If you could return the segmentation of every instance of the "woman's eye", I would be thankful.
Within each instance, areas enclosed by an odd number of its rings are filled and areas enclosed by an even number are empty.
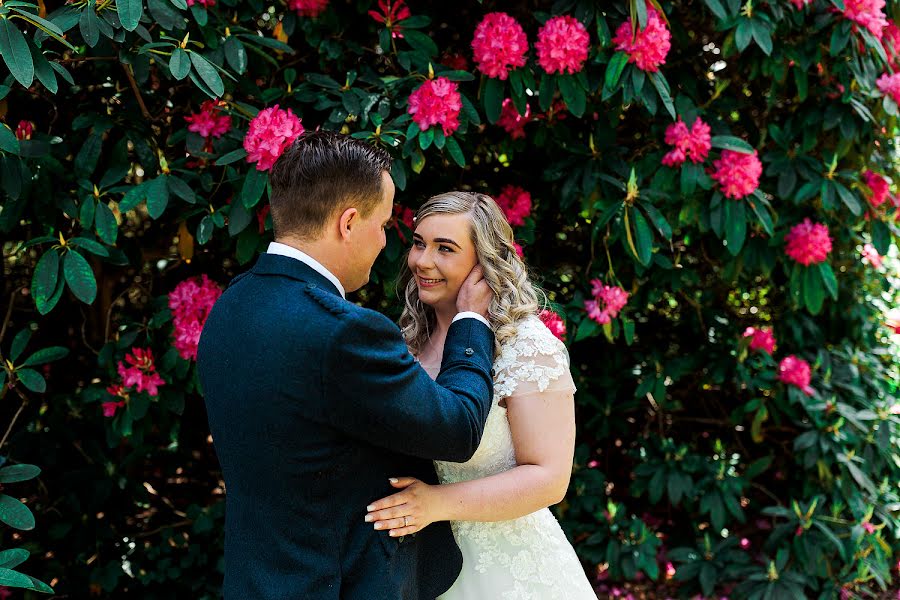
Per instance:
[[[414,241],[413,245],[418,248],[422,248],[424,247],[424,243],[418,240]]]
[[[453,252],[453,250],[451,247],[443,245],[442,244],[439,248],[439,250],[443,251],[445,250],[448,252]]]

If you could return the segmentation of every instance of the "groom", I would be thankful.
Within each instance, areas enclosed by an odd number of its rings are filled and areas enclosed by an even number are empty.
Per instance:
[[[385,244],[385,228],[392,217],[394,192],[388,153],[364,142],[324,130],[302,136],[278,159],[271,172],[271,208],[276,240],[249,271],[235,278],[211,311],[199,342],[198,367],[215,447],[226,485],[225,562],[224,595],[227,600],[274,599],[309,600],[430,600],[447,590],[458,576],[462,559],[447,523],[435,523],[415,535],[395,539],[365,523],[366,505],[394,492],[387,478],[401,472],[437,484],[431,460],[465,461],[478,449],[492,394],[493,335],[484,317],[493,294],[476,267],[459,294],[457,318],[448,332],[440,377],[434,383],[409,354],[397,326],[384,316],[345,300],[344,294],[366,284],[373,263]]]

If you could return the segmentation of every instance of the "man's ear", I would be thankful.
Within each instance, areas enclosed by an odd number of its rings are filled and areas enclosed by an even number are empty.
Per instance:
[[[355,227],[359,224],[360,218],[358,209],[352,207],[345,210],[341,215],[339,221],[339,232],[342,239],[346,239],[349,235],[353,227]]]

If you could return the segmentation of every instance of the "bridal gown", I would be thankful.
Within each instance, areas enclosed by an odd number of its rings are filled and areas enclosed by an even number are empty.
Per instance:
[[[574,551],[556,519],[547,507],[523,517],[502,522],[451,522],[453,533],[463,555],[462,571],[455,584],[437,600],[596,600],[596,596]],[[509,470],[517,465],[506,409],[499,403],[507,398],[535,394],[545,395],[545,401],[563,401],[575,391],[565,347],[535,315],[520,322],[515,338],[504,343],[494,363],[494,396],[481,443],[473,457],[466,463],[435,462],[436,470],[442,484],[481,478]],[[429,374],[435,378],[441,365],[423,365]]]

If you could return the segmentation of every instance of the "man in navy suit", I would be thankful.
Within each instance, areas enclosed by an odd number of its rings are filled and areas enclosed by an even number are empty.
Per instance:
[[[447,522],[433,524],[416,535],[393,539],[363,520],[370,501],[394,493],[387,478],[401,472],[437,484],[432,460],[467,461],[478,447],[489,409],[492,390],[493,335],[484,317],[493,294],[476,267],[459,294],[457,317],[448,333],[440,376],[433,382],[408,352],[398,327],[383,315],[348,302],[343,295],[366,284],[373,263],[385,244],[385,229],[392,217],[394,192],[388,153],[367,143],[330,132],[316,132],[299,137],[273,167],[271,209],[276,240],[249,271],[235,278],[211,311],[199,342],[198,365],[212,435],[226,485],[224,596],[229,600],[262,599],[430,600],[447,590],[458,576],[462,559]]]

